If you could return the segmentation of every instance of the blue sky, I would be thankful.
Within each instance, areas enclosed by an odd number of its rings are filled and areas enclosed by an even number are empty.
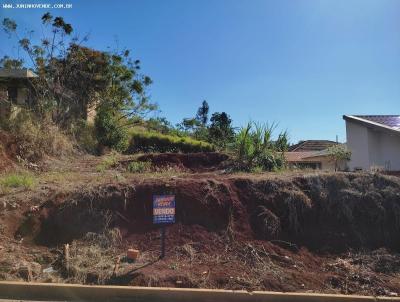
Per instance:
[[[174,123],[178,122],[184,117],[193,116],[204,98],[209,102],[211,111],[226,111],[233,118],[235,126],[244,125],[249,120],[279,123],[279,129],[288,129],[292,143],[302,139],[334,139],[337,134],[340,141],[345,141],[345,128],[342,114],[399,114],[400,86],[400,1],[394,0],[247,0],[80,0],[37,1],[31,0],[18,3],[73,3],[73,9],[54,9],[50,11],[54,16],[61,15],[81,34],[90,33],[89,46],[106,50],[108,46],[115,47],[117,39],[119,47],[131,49],[134,56],[142,61],[142,70],[154,80],[150,92],[152,99],[160,105],[161,113]],[[40,16],[48,10],[34,9],[0,9],[0,17],[10,17],[16,20],[22,28],[32,28],[40,32]],[[6,54],[17,55],[19,50],[10,47],[10,42],[4,33],[0,33],[0,57]],[[14,0],[1,0],[1,3],[16,3]]]

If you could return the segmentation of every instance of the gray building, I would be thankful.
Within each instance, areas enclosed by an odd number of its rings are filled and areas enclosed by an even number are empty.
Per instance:
[[[31,80],[38,76],[28,69],[6,69],[2,68],[0,71],[0,118],[4,118],[8,116],[11,112],[13,105],[25,106],[26,105],[31,105],[34,100],[33,88],[31,84]]]
[[[347,146],[352,153],[349,165],[350,170],[373,170],[400,171],[400,115],[344,115],[343,117],[346,122]]]

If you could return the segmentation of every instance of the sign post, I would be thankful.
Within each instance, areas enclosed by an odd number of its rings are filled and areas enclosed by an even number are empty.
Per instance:
[[[175,195],[153,195],[153,224],[157,224],[161,225],[161,253],[160,258],[165,258],[165,244],[166,230],[165,225],[175,223]]]

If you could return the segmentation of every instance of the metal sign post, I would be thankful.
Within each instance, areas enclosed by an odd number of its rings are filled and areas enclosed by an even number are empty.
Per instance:
[[[175,195],[153,195],[153,224],[161,224],[161,253],[160,258],[165,258],[165,245],[166,229],[166,225],[169,224],[175,223]]]
[[[165,241],[166,233],[166,229],[165,225],[162,225],[161,230],[161,253],[160,257],[161,259],[165,257]]]

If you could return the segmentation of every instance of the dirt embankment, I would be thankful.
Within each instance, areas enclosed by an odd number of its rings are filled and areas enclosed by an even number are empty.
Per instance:
[[[117,212],[129,220],[131,227],[130,232],[138,233],[154,229],[152,222],[152,194],[175,194],[177,205],[176,211],[177,222],[186,225],[201,225],[209,231],[217,232],[229,229],[237,236],[265,240],[282,240],[292,242],[313,250],[338,252],[351,248],[377,248],[383,246],[400,250],[400,184],[397,180],[376,175],[348,174],[330,174],[332,175],[298,177],[286,180],[278,179],[256,180],[245,177],[231,177],[216,179],[178,179],[162,182],[149,180],[136,185],[111,185],[73,196],[59,204],[51,200],[42,206],[42,230],[38,237],[44,243],[59,243],[66,242],[83,235],[89,231],[95,232],[101,227],[94,210],[109,211],[113,216]]]
[[[72,282],[124,284],[151,286],[174,286],[297,291],[337,292],[388,295],[400,294],[400,257],[397,252],[400,248],[400,179],[377,175],[338,173],[287,177],[267,178],[253,176],[185,177],[173,177],[167,180],[147,180],[125,184],[116,184],[98,187],[49,199],[36,210],[27,212],[25,220],[13,231],[16,239],[25,238],[23,243],[51,251],[65,243],[72,243],[76,255],[83,253],[89,258],[109,259],[107,264],[102,264],[103,269],[93,270],[89,273],[63,273],[59,251],[53,265],[65,280]],[[159,245],[159,231],[152,223],[152,194],[176,194],[176,224],[167,228],[167,259],[157,260]],[[116,274],[114,264],[116,255],[123,255],[127,247],[136,247],[142,251],[142,257],[137,265],[122,264]],[[93,239],[102,236],[99,244]],[[91,265],[79,263],[78,268]],[[93,246],[99,246],[99,250],[93,251]],[[112,248],[106,242],[113,242]]]
[[[203,152],[199,153],[157,153],[145,154],[140,156],[135,160],[142,162],[151,162],[152,166],[158,169],[172,168],[177,170],[186,171],[197,172],[195,173],[203,172],[207,172],[211,171],[222,170],[227,165],[227,161],[229,158],[229,156],[225,154],[216,152]],[[123,165],[127,165],[132,160],[129,160],[122,163]]]

